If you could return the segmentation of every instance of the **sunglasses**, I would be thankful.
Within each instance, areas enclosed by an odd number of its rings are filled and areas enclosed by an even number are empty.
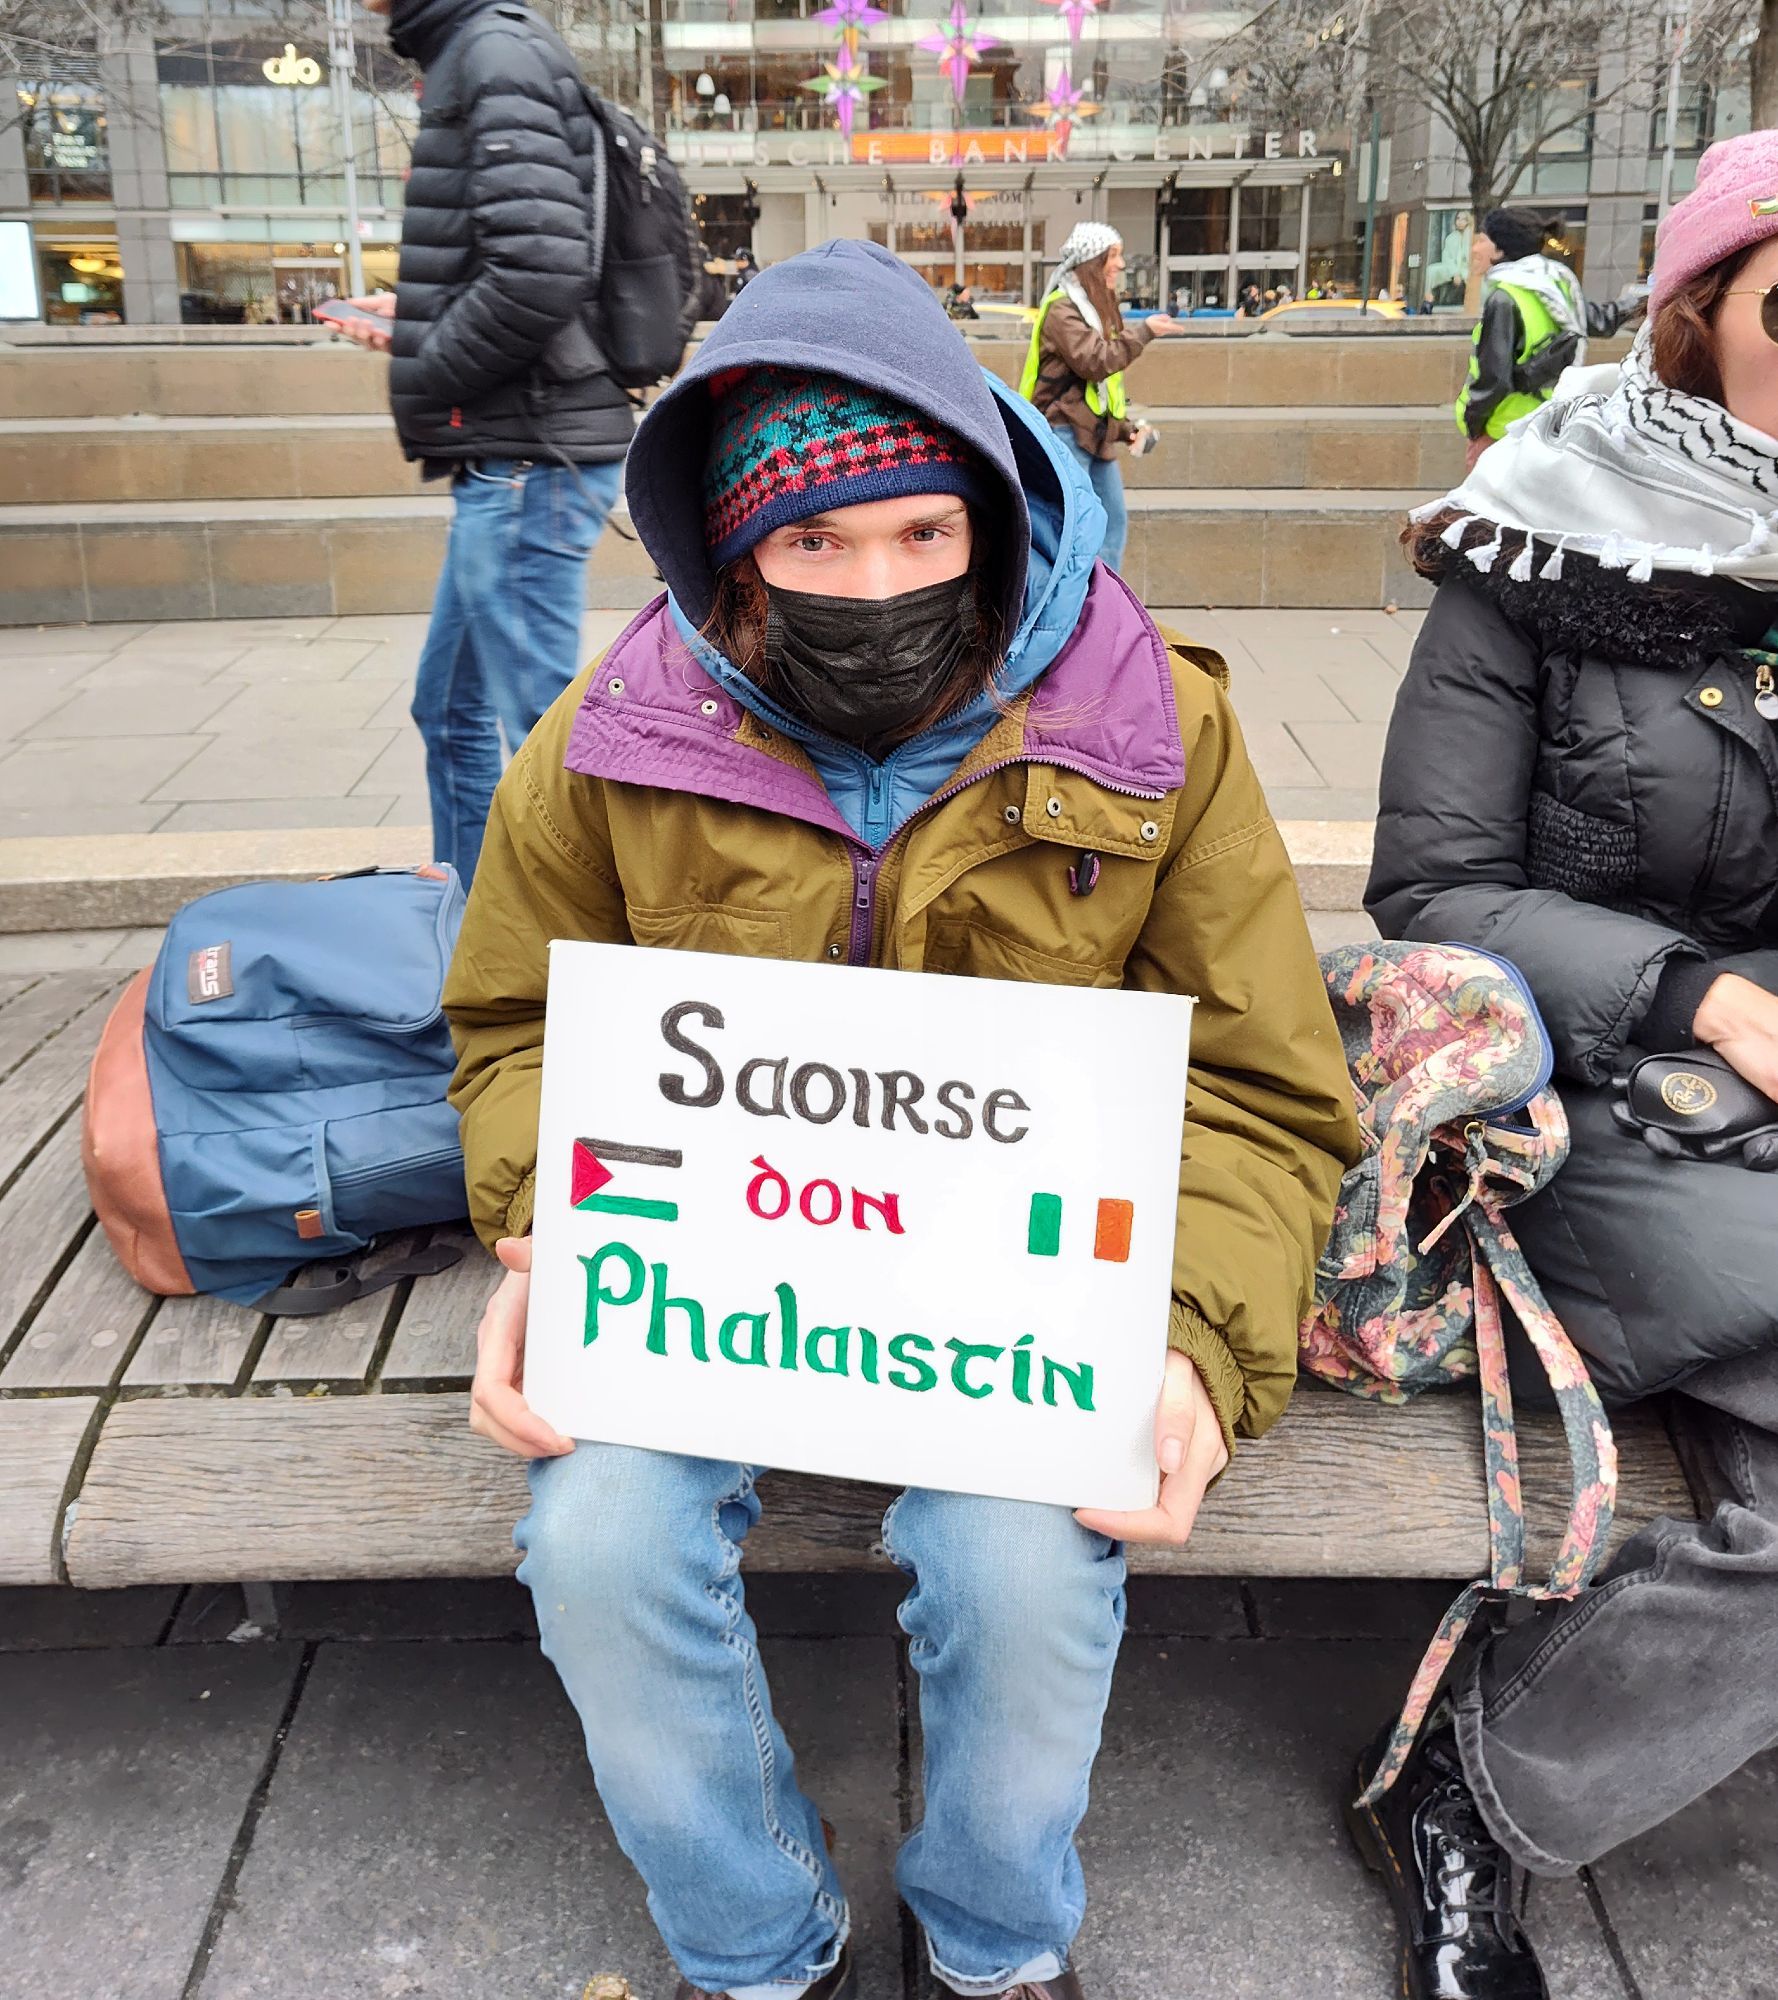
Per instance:
[[[1778,343],[1778,284],[1765,288],[1732,288],[1722,296],[1752,295],[1760,299],[1760,321],[1763,331],[1771,342]]]

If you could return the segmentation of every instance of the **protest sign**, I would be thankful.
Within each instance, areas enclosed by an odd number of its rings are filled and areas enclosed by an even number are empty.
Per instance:
[[[878,1481],[1084,1506],[1142,1508],[1157,1492],[1152,1423],[1166,1349],[1191,1005],[1187,998],[560,942],[551,951],[524,1389],[530,1403],[564,1435]]]

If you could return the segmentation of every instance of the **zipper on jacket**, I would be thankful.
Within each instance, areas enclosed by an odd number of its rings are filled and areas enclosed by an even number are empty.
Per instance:
[[[851,848],[854,879],[854,899],[847,963],[854,965],[869,965],[874,929],[874,912],[877,875],[884,857],[919,817],[980,781],[1021,764],[1040,761],[1085,777],[1114,795],[1156,802],[1166,798],[1163,792],[1113,785],[1079,763],[1067,759],[1010,757],[992,763],[936,792],[896,827],[879,848],[869,851]]]
[[[852,854],[854,881],[854,900],[848,951],[848,964],[869,965],[874,923],[875,886],[880,855],[853,849]]]

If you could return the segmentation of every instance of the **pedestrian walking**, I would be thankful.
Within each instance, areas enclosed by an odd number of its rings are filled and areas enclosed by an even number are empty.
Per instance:
[[[1124,1543],[1181,1540],[1237,1437],[1266,1429],[1290,1394],[1298,1323],[1357,1134],[1346,1070],[1284,851],[1210,655],[1166,639],[1124,584],[1095,561],[1104,521],[1063,434],[977,365],[924,280],[880,246],[838,240],[765,270],[639,427],[627,478],[635,526],[670,589],[545,718],[502,781],[445,999],[461,1053],[456,1085],[476,1227],[509,1267],[480,1331],[474,1426],[532,1463],[532,1506],[517,1532],[546,1650],[579,1712],[603,1803],[681,1975],[677,2000],[832,2000],[853,1990],[846,1895],[774,1714],[739,1569],[741,1544],[762,1510],[754,1466],[557,1438],[519,1392],[549,942],[563,938],[873,964],[902,970],[1197,994],[1170,1350],[1158,1424],[1159,1506],[1126,1516],[912,1489],[889,1509],[883,1544],[918,1585],[900,1611],[921,1683],[926,1816],[904,1844],[896,1873],[945,1994],[1083,2000],[1067,1958],[1085,1906],[1076,1845],[1123,1622]]]
[[[1156,313],[1126,328],[1116,297],[1124,264],[1123,239],[1106,224],[1080,223],[1071,231],[1032,330],[1019,390],[1059,434],[1100,500],[1107,522],[1099,556],[1112,570],[1120,570],[1129,527],[1118,453],[1150,448],[1152,432],[1129,419],[1123,374],[1157,335],[1182,331],[1181,321]]]
[[[1649,324],[1620,368],[1526,417],[1407,538],[1415,565],[1437,585],[1388,734],[1369,908],[1386,937],[1471,943],[1510,959],[1528,979],[1551,1035],[1573,1151],[1551,1184],[1513,1210],[1514,1229],[1536,1275],[1609,1402],[1674,1388],[1671,1418],[1719,1505],[1704,1521],[1661,1519],[1639,1530],[1578,1600],[1548,1603],[1488,1638],[1432,1713],[1397,1785],[1360,1825],[1395,1894],[1408,2000],[1543,2000],[1546,1985],[1516,1918],[1519,1871],[1562,1876],[1668,1819],[1778,1739],[1778,1180],[1745,1167],[1738,1146],[1706,1158],[1684,1129],[1778,1127],[1778,534],[1778,134],[1763,130],[1713,146],[1657,235]],[[1654,1105],[1681,1134],[1657,1133],[1665,1158],[1620,1124],[1615,1082],[1644,1054],[1671,1056]]]
[[[1548,400],[1565,367],[1584,364],[1586,337],[1615,333],[1624,315],[1619,305],[1588,302],[1572,269],[1545,251],[1549,230],[1544,218],[1528,210],[1502,207],[1488,212],[1473,253],[1484,264],[1481,317],[1472,333],[1472,351],[1467,377],[1455,404],[1456,423],[1469,440],[1469,466],[1519,418],[1532,413]]]
[[[635,422],[630,396],[602,369],[587,291],[592,262],[589,185],[598,134],[574,57],[551,27],[507,0],[365,0],[373,12],[389,14],[391,46],[423,68],[422,113],[404,211],[397,293],[355,302],[383,316],[341,326],[353,339],[391,353],[390,398],[404,453],[453,487],[454,512],[411,709],[426,748],[434,856],[472,879],[505,746],[512,753],[578,669],[587,561],[621,488],[622,463]]]

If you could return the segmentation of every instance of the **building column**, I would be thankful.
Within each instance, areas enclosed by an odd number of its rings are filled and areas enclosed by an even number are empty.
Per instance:
[[[29,212],[29,191],[22,121],[16,117],[0,119],[0,214],[25,217]],[[9,105],[16,104],[17,78],[0,75],[0,100]]]
[[[1311,222],[1311,198],[1312,176],[1304,179],[1301,185],[1299,220],[1299,241],[1295,293],[1298,298],[1305,297],[1308,289],[1307,274],[1307,260]]]
[[[1229,234],[1224,297],[1220,302],[1224,307],[1232,307],[1239,293],[1239,280],[1237,260],[1239,242],[1242,181],[1237,177],[1230,185],[1229,220]]]
[[[106,107],[108,141],[126,320],[132,323],[178,323],[180,316],[178,275],[172,240],[156,60],[151,35],[134,27],[106,40],[100,54],[100,79]]]

